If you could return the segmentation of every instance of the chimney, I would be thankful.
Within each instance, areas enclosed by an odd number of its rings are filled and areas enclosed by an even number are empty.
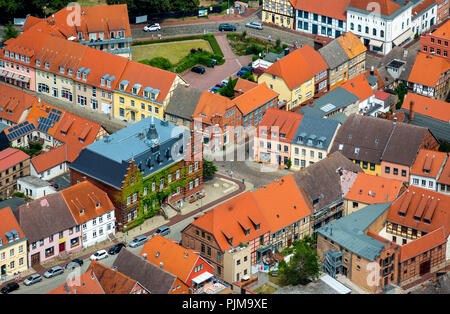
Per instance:
[[[414,100],[411,100],[410,103],[410,109],[409,120],[412,121],[414,120]]]
[[[142,259],[145,260],[147,259],[147,254],[145,253],[143,254],[142,255]]]
[[[371,74],[373,77],[374,73],[374,66],[371,66],[370,72],[370,76]]]
[[[162,270],[163,266],[163,262],[160,262],[160,267]]]

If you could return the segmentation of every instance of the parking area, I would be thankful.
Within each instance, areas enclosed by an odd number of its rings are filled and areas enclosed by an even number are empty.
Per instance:
[[[223,80],[230,77],[235,78],[237,73],[243,66],[247,66],[252,60],[252,56],[242,56],[240,57],[234,54],[231,47],[228,42],[225,34],[215,35],[224,55],[225,63],[222,65],[211,68],[206,68],[206,72],[203,74],[194,73],[189,70],[182,75],[183,79],[192,86],[200,89],[207,90]]]

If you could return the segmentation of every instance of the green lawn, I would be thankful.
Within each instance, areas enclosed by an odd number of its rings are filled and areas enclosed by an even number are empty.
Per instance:
[[[79,6],[85,7],[90,6],[105,5],[107,4],[106,1],[96,0],[78,0],[77,3],[81,5]]]
[[[267,283],[265,283],[253,291],[256,292],[258,294],[271,294],[273,293],[278,289],[274,287]]]
[[[146,59],[151,59],[155,57],[164,57],[170,60],[173,65],[177,63],[189,54],[191,49],[195,48],[196,49],[200,48],[206,51],[213,52],[208,42],[205,40],[198,39],[200,40],[192,40],[175,42],[152,44],[140,46],[133,46],[133,53],[132,53],[134,61],[140,61]]]

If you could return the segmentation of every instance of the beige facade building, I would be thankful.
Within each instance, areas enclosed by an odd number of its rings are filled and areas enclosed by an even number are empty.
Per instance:
[[[14,192],[17,188],[17,179],[21,177],[30,176],[30,156],[29,156],[20,150],[11,148],[8,148],[0,152],[0,163],[2,166],[0,170],[0,198],[5,199],[11,197]]]
[[[236,281],[238,282],[247,276],[250,276],[251,271],[251,267],[250,252],[251,254],[250,246],[239,246],[226,251],[225,251],[223,256],[224,260],[224,266],[223,275],[224,280],[230,283]]]

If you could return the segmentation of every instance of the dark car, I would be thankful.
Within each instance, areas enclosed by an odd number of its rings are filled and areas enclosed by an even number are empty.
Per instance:
[[[9,283],[2,288],[1,291],[2,294],[6,294],[19,289],[19,284],[15,282],[10,282],[12,283]]]
[[[108,250],[108,254],[110,255],[114,255],[119,253],[122,248],[126,246],[126,245],[122,243],[119,243],[115,245]]]
[[[250,73],[253,69],[253,67],[251,66],[243,66],[241,69],[241,70],[246,71],[250,71]]]
[[[65,268],[68,269],[73,269],[79,267],[81,267],[83,265],[84,261],[78,258],[75,258],[77,259],[73,259],[70,263],[67,264]]]
[[[196,66],[192,68],[191,71],[196,73],[203,74],[204,74],[206,70],[205,69],[204,67],[200,66]]]
[[[236,26],[225,23],[223,23],[219,25],[219,31],[236,31]]]

